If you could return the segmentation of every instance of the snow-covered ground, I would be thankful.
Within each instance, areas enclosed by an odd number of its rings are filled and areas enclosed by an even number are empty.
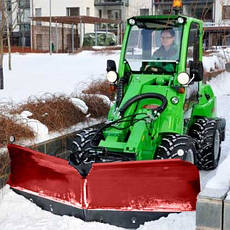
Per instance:
[[[106,59],[113,59],[117,61],[119,58],[119,51],[111,55],[103,54],[99,54],[96,52],[86,51],[75,55],[63,54],[55,54],[51,55],[43,54],[34,54],[24,55],[16,54],[12,55],[12,71],[9,71],[7,67],[7,56],[4,57],[4,61],[5,89],[0,91],[0,101],[7,101],[20,102],[27,99],[31,96],[39,96],[45,93],[58,94],[58,93],[63,94],[63,93],[70,94],[74,92],[82,90],[90,82],[94,79],[102,79],[105,77],[106,69]]]
[[[105,77],[106,59],[114,59],[118,65],[119,53],[117,51],[112,54],[96,54],[93,52],[83,52],[77,55],[55,54],[51,56],[47,54],[13,55],[13,70],[8,72],[6,58],[4,63],[5,89],[0,92],[0,102],[6,102],[12,101],[16,103],[22,102],[32,95],[40,96],[43,93],[61,93],[70,94],[74,91],[82,90],[92,79],[100,79]],[[87,223],[72,217],[54,215],[41,209],[23,197],[16,194],[7,187],[6,185],[3,190],[0,190],[0,230],[48,230],[61,229],[59,230],[84,229],[90,230],[99,229],[105,230],[122,229],[112,226],[99,223]],[[222,154],[219,169],[209,172],[201,172],[202,187],[208,186],[212,188],[223,187],[229,187],[230,170],[228,166],[230,163],[230,148],[228,144],[230,141],[230,115],[229,111],[230,105],[230,73],[225,73],[210,81],[217,97],[218,107],[218,115],[225,117],[227,121],[226,140],[223,144],[222,149]],[[145,230],[195,230],[195,212],[187,212],[179,214],[172,214],[165,218],[155,221],[146,223],[138,229]],[[220,66],[224,64],[215,57],[204,58],[205,69],[209,69],[216,66],[214,63],[218,61]]]

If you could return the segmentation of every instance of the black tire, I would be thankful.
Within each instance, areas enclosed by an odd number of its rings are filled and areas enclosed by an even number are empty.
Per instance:
[[[220,131],[218,127],[218,121],[213,119],[203,118],[199,118],[192,126],[189,132],[189,135],[196,140],[196,146],[198,151],[197,156],[197,165],[199,169],[206,170],[210,170],[215,169],[218,165],[218,163],[220,158],[221,146],[221,140]]]
[[[163,135],[161,143],[158,147],[154,158],[157,159],[180,159],[196,164],[196,151],[195,144],[192,138],[188,136],[184,135],[174,134],[168,134],[164,136]]]
[[[72,143],[71,149],[70,160],[74,165],[78,165],[82,163],[91,163],[99,161],[97,160],[98,152],[97,148],[95,148],[99,143],[101,139],[102,138],[100,134],[98,134],[97,134],[98,130],[93,128],[89,128],[91,129],[87,129],[83,130],[77,134],[75,136]]]

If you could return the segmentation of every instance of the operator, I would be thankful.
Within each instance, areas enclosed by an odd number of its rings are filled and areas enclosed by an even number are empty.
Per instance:
[[[169,64],[158,62],[154,62],[154,60],[177,60],[178,58],[178,53],[179,51],[177,46],[175,43],[175,31],[172,29],[161,30],[161,44],[160,48],[155,51],[152,56],[153,60],[153,62],[150,62],[146,65],[144,70],[149,70],[153,72],[158,72],[159,68],[162,69],[163,69],[169,72],[173,72],[174,68],[172,64],[168,63]]]
[[[175,31],[172,29],[168,29],[166,30],[162,30],[161,35],[161,47],[154,52],[153,55],[153,59],[164,60],[177,60],[178,58],[178,48],[175,43]]]

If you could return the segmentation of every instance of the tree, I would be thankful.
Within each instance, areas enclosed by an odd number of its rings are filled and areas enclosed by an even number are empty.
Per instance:
[[[4,18],[4,2],[2,1],[0,1],[0,89],[3,89],[3,45],[4,29],[4,23],[5,25]]]
[[[11,43],[10,41],[11,33],[17,25],[16,18],[13,20],[12,18],[13,12],[17,12],[19,8],[18,9],[19,0],[0,0],[0,89],[3,89],[4,84],[3,79],[3,65],[4,49],[4,45],[7,44],[8,50],[8,65],[10,71],[11,69]]]

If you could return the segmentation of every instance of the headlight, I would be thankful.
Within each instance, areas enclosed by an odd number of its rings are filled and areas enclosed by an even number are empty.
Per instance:
[[[117,73],[114,71],[109,71],[107,74],[107,80],[112,83],[115,83],[117,80]]]
[[[180,17],[176,20],[178,20],[178,23],[183,24],[184,22],[184,18]]]
[[[129,24],[131,25],[135,25],[135,21],[132,17],[130,20],[129,18]]]
[[[9,139],[10,143],[14,143],[16,139],[14,136],[10,136]]]
[[[182,85],[187,85],[189,83],[190,79],[189,75],[186,73],[180,73],[177,78],[178,82]]]

